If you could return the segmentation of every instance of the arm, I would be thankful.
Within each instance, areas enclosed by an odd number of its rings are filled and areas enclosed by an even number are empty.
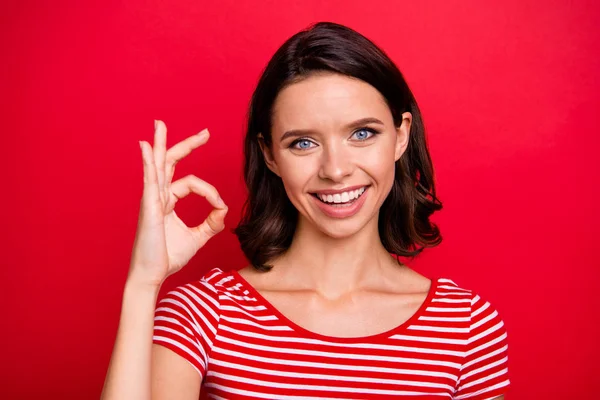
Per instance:
[[[198,400],[200,393],[201,380],[197,372],[190,363],[177,354],[166,348],[156,344],[152,344],[152,399],[158,400],[175,398],[183,400]]]
[[[166,146],[166,127],[162,121],[155,121],[154,148],[146,142],[140,142],[144,171],[144,185],[136,234],[133,248],[129,274],[124,290],[119,327],[101,398],[107,400],[194,399],[199,397],[201,375],[180,355],[166,349],[160,349],[153,345],[154,315],[159,289],[166,278],[181,269],[208,240],[223,229],[227,208],[214,187],[192,175],[171,183],[174,172],[175,164],[208,140],[208,130],[203,131],[180,142],[167,151]],[[190,228],[173,212],[177,201],[192,193],[205,197],[215,207],[201,225]]]
[[[191,364],[180,356],[161,346],[152,343],[154,311],[159,287],[137,285],[128,281],[124,292],[120,324],[101,399],[105,400],[132,399],[146,400],[153,399],[159,400],[176,397],[178,399],[198,399],[200,392],[200,379],[198,374]]]
[[[139,285],[128,282],[125,287],[118,331],[113,353],[108,370],[101,398],[103,400],[132,399],[142,399],[146,400],[151,398],[151,353],[154,309],[159,287]]]

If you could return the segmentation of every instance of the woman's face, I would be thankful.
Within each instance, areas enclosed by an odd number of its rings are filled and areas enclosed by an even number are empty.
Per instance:
[[[363,81],[337,74],[319,73],[287,87],[280,92],[273,107],[272,144],[270,150],[262,146],[269,168],[281,178],[289,199],[299,211],[301,218],[329,236],[338,238],[347,237],[356,233],[370,223],[377,224],[378,211],[391,189],[394,180],[395,162],[401,157],[407,146],[411,120],[410,112],[404,113],[402,125],[398,128],[394,126],[391,112],[382,95],[373,87]]]

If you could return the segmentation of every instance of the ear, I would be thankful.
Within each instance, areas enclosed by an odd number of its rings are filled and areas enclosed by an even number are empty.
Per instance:
[[[398,161],[407,148],[409,141],[410,129],[412,122],[412,114],[409,112],[404,112],[402,115],[402,121],[400,127],[396,128],[397,132],[395,151],[395,161]]]
[[[274,173],[278,176],[280,176],[277,165],[274,159],[272,151],[266,143],[263,135],[260,132],[257,136],[259,145],[263,154],[264,159],[268,168]]]

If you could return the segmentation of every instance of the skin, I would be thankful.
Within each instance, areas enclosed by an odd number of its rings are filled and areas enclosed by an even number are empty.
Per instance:
[[[273,145],[269,148],[261,144],[268,167],[281,178],[291,201],[299,211],[300,217],[293,243],[288,251],[269,263],[275,266],[269,273],[259,273],[248,266],[239,271],[263,296],[292,321],[316,333],[341,337],[366,336],[386,331],[406,321],[423,303],[431,285],[431,281],[393,259],[382,246],[377,229],[379,209],[392,186],[395,161],[400,158],[406,149],[412,116],[405,112],[400,127],[394,127],[390,111],[380,93],[365,82],[333,74],[316,74],[281,91],[275,102],[273,120]],[[181,269],[208,240],[223,229],[227,207],[213,186],[193,175],[172,182],[176,163],[207,141],[209,135],[207,129],[166,149],[166,124],[156,121],[153,147],[145,141],[140,143],[144,168],[144,189],[129,273],[125,287],[119,328],[102,395],[103,400],[128,399],[199,399],[201,378],[188,361],[168,349],[152,343],[154,309],[160,287],[167,277]],[[317,206],[311,192],[326,189],[339,189],[356,185],[370,185],[364,205],[356,215],[342,219],[334,219],[324,214]],[[214,208],[205,221],[196,227],[189,227],[177,217],[173,209],[178,200],[192,193],[205,197]],[[282,140],[285,131],[309,128],[301,145],[290,147],[293,138]],[[350,129],[347,124],[363,117],[377,118],[383,123]],[[377,129],[381,134],[373,136],[364,127]]]
[[[213,186],[193,175],[189,175],[172,183],[176,164],[209,139],[209,133],[206,129],[176,144],[167,151],[166,142],[167,130],[163,121],[155,121],[154,147],[144,141],[140,142],[144,172],[144,188],[140,205],[140,210],[128,277],[125,285],[118,331],[101,398],[105,400],[125,399],[129,400],[168,399],[198,399],[201,381],[197,373],[186,360],[171,351],[152,343],[154,310],[161,285],[168,276],[180,270],[207,241],[224,228],[224,219],[228,209]],[[205,198],[214,208],[201,225],[189,227],[173,211],[178,200],[193,193]]]
[[[430,280],[392,259],[381,243],[377,227],[379,209],[390,191],[394,177],[394,164],[403,154],[407,147],[412,116],[406,111],[399,127],[394,126],[391,112],[380,93],[366,82],[339,75],[326,73],[314,75],[281,91],[275,102],[271,146],[261,145],[268,167],[282,179],[287,195],[299,212],[298,226],[290,249],[277,259],[270,261],[274,268],[267,273],[256,272],[250,265],[239,271],[265,298],[289,319],[298,325],[318,334],[340,337],[368,336],[389,330],[408,320],[424,302],[431,285]],[[351,217],[340,220],[327,216],[317,206],[311,193],[325,189],[340,189],[357,185],[370,185],[368,197],[360,211]],[[364,117],[377,117],[383,124],[371,123],[358,128],[348,129],[348,124]],[[301,136],[284,138],[284,132],[299,129],[311,131]],[[375,128],[380,134],[367,133],[364,128]]]
[[[407,147],[412,116],[405,111],[400,127],[394,126],[392,114],[383,97],[375,88],[362,81],[337,74],[320,73],[287,87],[280,92],[274,104],[272,144],[269,148],[262,142],[262,149],[269,168],[281,178],[289,198],[299,212],[299,222],[291,247],[285,254],[272,261],[274,269],[267,273],[256,272],[249,266],[240,270],[240,274],[258,289],[260,293],[293,322],[316,333],[341,337],[365,336],[384,332],[404,322],[414,314],[427,296],[432,281],[397,263],[381,244],[377,226],[380,208],[390,191],[393,183],[395,162],[403,155]],[[342,189],[356,185],[369,186],[364,204],[357,214],[344,219],[332,218],[321,211],[312,193],[327,189]],[[368,117],[382,121],[348,128],[349,123]],[[298,129],[310,131],[301,136],[285,137],[285,132]],[[377,130],[377,135],[367,129]]]

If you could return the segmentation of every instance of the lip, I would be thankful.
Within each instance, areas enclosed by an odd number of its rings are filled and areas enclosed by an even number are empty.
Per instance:
[[[330,190],[332,189],[327,190],[323,190],[312,192],[310,193],[316,194],[327,195],[342,194],[340,193],[356,190],[364,187],[365,189],[369,187],[371,185],[357,185],[353,186],[337,190]]]
[[[366,186],[364,191],[360,197],[348,206],[336,206],[327,204],[318,199],[316,196],[311,196],[314,200],[321,211],[328,216],[332,218],[338,218],[338,219],[351,217],[359,212],[366,200],[367,194],[368,196],[370,186]],[[360,188],[365,186],[357,186],[354,188]],[[351,188],[344,190],[352,190]],[[318,193],[324,193],[323,191]],[[338,191],[333,193],[339,193]]]

